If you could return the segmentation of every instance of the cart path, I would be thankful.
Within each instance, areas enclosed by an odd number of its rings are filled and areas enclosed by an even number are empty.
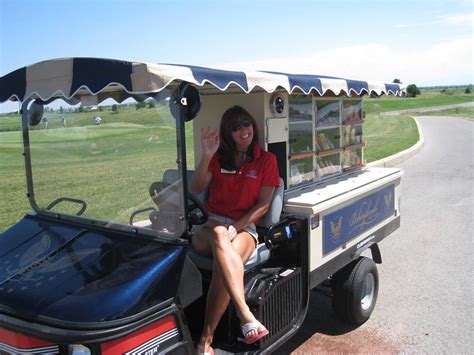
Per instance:
[[[403,110],[384,112],[380,113],[380,115],[386,115],[388,116],[399,115],[407,113],[418,113],[436,111],[440,111],[449,109],[453,108],[464,107],[474,107],[474,102],[472,101],[470,102],[441,106],[440,106],[417,108]]]
[[[338,321],[332,310],[330,298],[320,293],[312,292],[308,314],[300,331],[286,344],[274,353],[281,354],[348,353],[432,353],[469,354],[474,346],[473,321],[473,246],[474,214],[473,210],[474,172],[474,121],[442,116],[417,117],[425,134],[425,146],[417,155],[399,165],[406,172],[402,179],[401,228],[380,243],[383,264],[378,266],[380,281],[378,301],[372,317],[363,325],[357,328],[348,327]]]

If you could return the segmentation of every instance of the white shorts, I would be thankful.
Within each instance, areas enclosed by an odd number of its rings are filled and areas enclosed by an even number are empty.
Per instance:
[[[209,216],[208,221],[202,226],[205,226],[212,223],[212,221],[216,221],[219,225],[220,224],[227,226],[231,225],[237,220],[232,218],[219,215],[209,212]],[[242,230],[250,234],[255,240],[255,245],[257,246],[259,242],[258,239],[258,235],[255,224],[252,223],[244,228]]]

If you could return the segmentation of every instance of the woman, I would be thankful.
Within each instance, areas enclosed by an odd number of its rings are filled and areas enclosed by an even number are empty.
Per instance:
[[[254,343],[268,334],[268,330],[253,315],[245,301],[243,280],[244,272],[243,266],[257,246],[258,238],[255,225],[268,209],[275,187],[279,187],[279,177],[276,159],[273,154],[263,151],[258,144],[258,134],[255,120],[243,107],[235,106],[226,111],[222,117],[218,136],[217,130],[202,129],[202,158],[191,180],[190,191],[196,195],[209,187],[209,195],[205,205],[210,213],[208,223],[196,229],[192,240],[194,249],[202,255],[212,255],[214,261],[212,278],[208,292],[204,328],[197,348],[199,353],[213,353],[211,345],[216,327],[230,300],[234,303],[237,315],[241,322],[243,335],[247,344]]]

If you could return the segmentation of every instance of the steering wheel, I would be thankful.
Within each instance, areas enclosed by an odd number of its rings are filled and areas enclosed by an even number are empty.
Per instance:
[[[188,222],[190,227],[196,225],[200,225],[205,223],[208,219],[209,215],[206,209],[201,201],[194,195],[188,192],[187,194],[188,214]],[[133,225],[133,222],[136,215],[146,212],[150,212],[150,219],[153,225],[160,221],[160,218],[162,222],[164,217],[166,221],[166,214],[161,213],[153,207],[149,207],[134,211],[130,217],[129,222],[130,225]],[[150,186],[150,195],[157,206],[160,204],[154,197],[158,195],[163,189],[169,186],[169,184],[161,181],[155,182]]]
[[[207,222],[209,216],[208,212],[201,201],[194,195],[189,192],[187,193],[188,203],[188,219],[191,226],[195,225],[199,225],[203,224]],[[193,211],[197,209],[199,211]]]
[[[200,225],[205,223],[208,219],[209,215],[206,209],[201,201],[194,195],[187,191],[188,215],[188,220],[190,227],[194,225]],[[152,183],[149,189],[149,193],[152,199],[156,205],[160,204],[155,198],[162,191],[173,184],[162,181],[158,181],[153,183]]]

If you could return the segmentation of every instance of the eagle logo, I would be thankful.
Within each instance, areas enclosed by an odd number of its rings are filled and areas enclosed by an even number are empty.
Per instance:
[[[343,218],[342,216],[336,221],[330,221],[331,235],[331,237],[335,243],[338,239],[340,239],[342,231],[342,224]]]

